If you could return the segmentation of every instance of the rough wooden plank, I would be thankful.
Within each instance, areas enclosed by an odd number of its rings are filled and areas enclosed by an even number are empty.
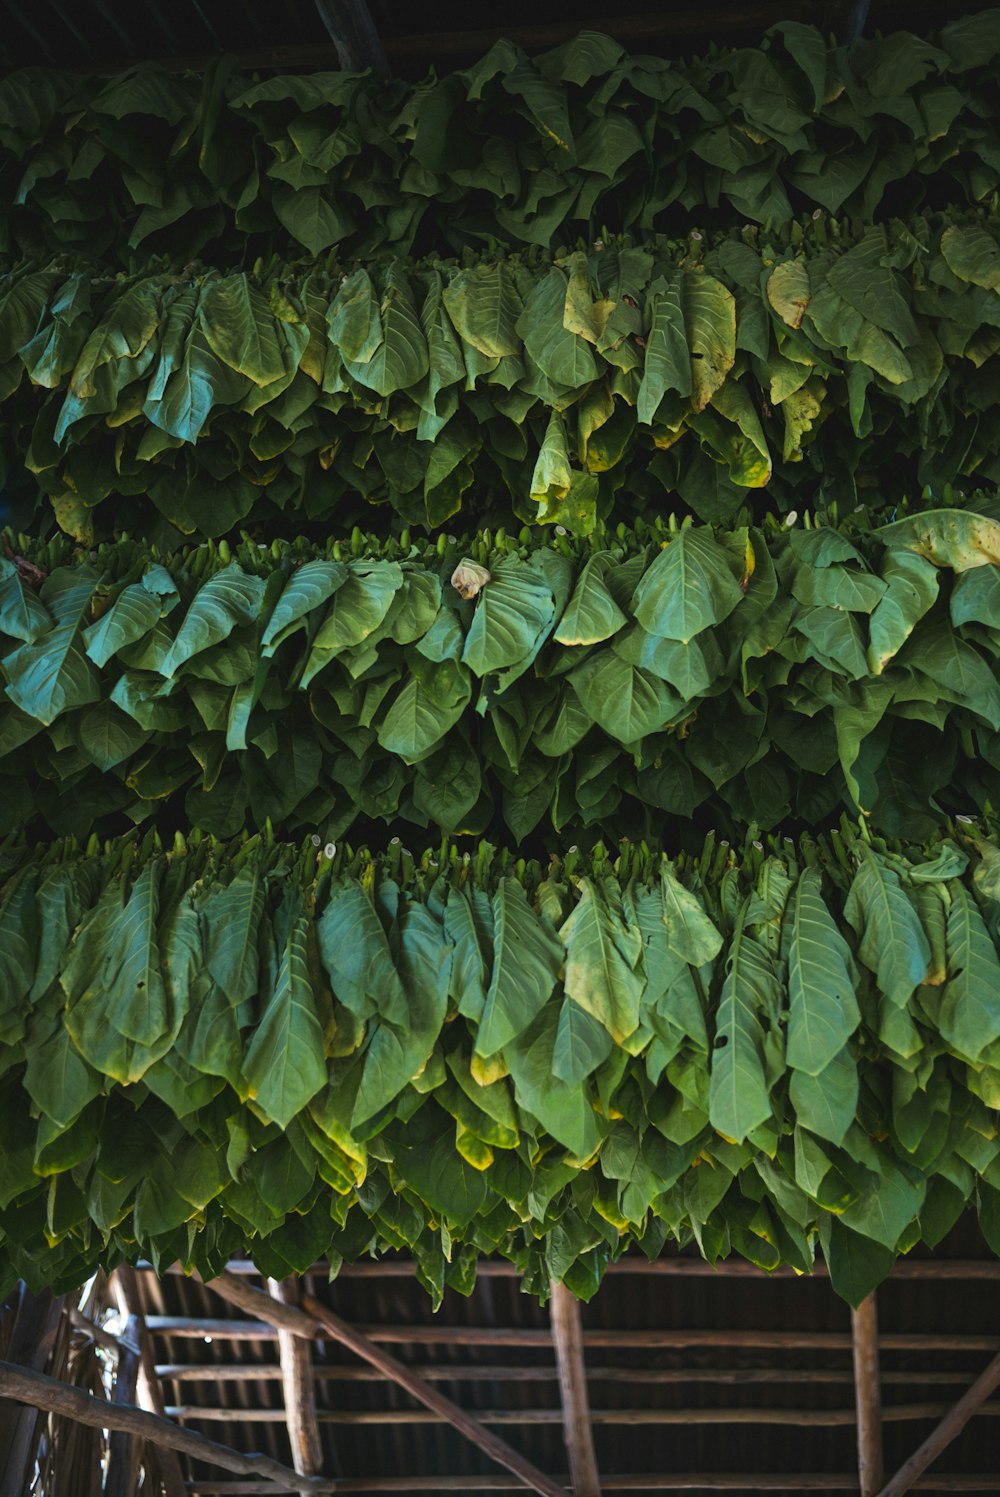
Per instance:
[[[225,1273],[207,1283],[209,1287],[244,1310],[266,1318],[275,1326],[312,1339],[319,1335],[338,1341],[401,1387],[430,1409],[445,1416],[449,1422],[485,1454],[518,1477],[521,1483],[545,1497],[565,1497],[565,1489],[542,1472],[513,1448],[388,1352],[308,1295],[304,1296],[301,1309],[279,1303],[239,1278]]]
[[[711,1384],[737,1386],[782,1383],[854,1386],[853,1370],[780,1368],[642,1368],[643,1384]],[[557,1382],[559,1372],[555,1366],[526,1366],[451,1363],[444,1365],[411,1364],[420,1375],[430,1381],[463,1382]],[[155,1370],[161,1379],[176,1381],[237,1382],[281,1381],[281,1369],[274,1363],[159,1363]],[[942,1387],[946,1385],[968,1386],[967,1373],[918,1371],[912,1372],[882,1372],[881,1382],[886,1385]],[[370,1382],[382,1380],[375,1368],[343,1365],[314,1366],[313,1374],[316,1381]],[[637,1378],[634,1368],[590,1366],[589,1381],[634,1384]],[[105,1338],[111,1352],[117,1352],[113,1336]]]
[[[713,1264],[699,1258],[665,1257],[651,1261],[638,1257],[626,1257],[608,1265],[607,1274],[616,1275],[704,1277],[719,1280],[750,1278],[762,1284],[781,1279],[794,1279],[803,1282],[828,1279],[828,1271],[822,1261],[814,1264],[808,1279],[786,1265],[773,1270],[765,1270],[743,1259],[729,1259]],[[996,1259],[906,1259],[894,1264],[889,1277],[894,1280],[935,1279],[1000,1280],[1000,1262]],[[378,1260],[362,1260],[341,1265],[337,1279],[353,1278],[414,1277],[414,1260],[404,1257],[389,1257]],[[517,1266],[504,1260],[488,1260],[477,1264],[477,1278],[518,1277]],[[251,1260],[233,1259],[227,1265],[227,1272],[242,1276],[263,1277]],[[324,1280],[328,1277],[329,1265],[320,1259],[309,1272],[319,1274]],[[182,1267],[174,1265],[166,1272],[183,1276]],[[153,1271],[151,1263],[139,1262],[140,1270]]]
[[[550,1322],[558,1369],[564,1439],[568,1457],[574,1497],[602,1497],[591,1424],[579,1302],[563,1284],[552,1281],[549,1306]]]
[[[152,1344],[146,1323],[134,1268],[122,1264],[115,1272],[111,1286],[121,1313],[125,1314],[135,1327],[140,1357],[137,1387],[139,1406],[149,1412],[162,1417],[165,1407],[162,1388],[156,1373]],[[184,1497],[185,1489],[184,1475],[177,1452],[163,1445],[155,1450],[157,1473],[166,1497]]]
[[[896,1474],[881,1490],[880,1497],[901,1497],[916,1486],[917,1480],[964,1428],[970,1418],[981,1411],[988,1396],[1000,1383],[1000,1354],[999,1352],[941,1422]]]
[[[0,1361],[0,1395],[41,1410],[62,1415],[83,1424],[101,1429],[126,1431],[154,1444],[183,1451],[195,1458],[237,1473],[276,1481],[296,1492],[305,1484],[309,1492],[330,1492],[338,1489],[333,1481],[303,1478],[289,1468],[262,1454],[244,1455],[194,1432],[178,1427],[167,1420],[132,1407],[117,1406],[44,1374],[30,1371],[5,1361]]]
[[[63,1304],[48,1289],[36,1296],[23,1282],[20,1287],[17,1311],[6,1355],[11,1362],[39,1372],[44,1370],[51,1356]],[[28,1488],[34,1458],[38,1420],[37,1410],[0,1399],[0,1497],[21,1497]]]
[[[808,1410],[775,1408],[668,1408],[591,1410],[591,1423],[602,1426],[683,1425],[779,1425],[793,1427],[854,1428],[857,1414],[853,1408]],[[360,1426],[428,1425],[450,1423],[447,1415],[417,1408],[415,1409],[319,1411],[319,1423],[351,1427]],[[167,1405],[168,1418],[214,1422],[283,1424],[285,1417],[283,1409],[245,1409],[216,1405]],[[564,1422],[560,1408],[529,1409],[476,1410],[476,1417],[482,1424],[518,1425],[555,1425]],[[882,1411],[885,1422],[914,1422],[939,1419],[948,1411],[948,1404],[938,1402],[894,1405]],[[1000,1417],[1000,1403],[989,1403],[978,1409],[979,1415]]]
[[[861,1497],[875,1497],[884,1479],[882,1447],[880,1369],[876,1297],[873,1291],[852,1314],[853,1361],[854,1365],[859,1480]]]
[[[311,1342],[285,1329],[278,1328],[278,1348],[284,1399],[284,1415],[287,1426],[295,1471],[312,1476],[320,1474],[323,1463],[322,1441],[317,1416]],[[268,1279],[267,1283],[272,1299],[285,1304],[298,1305],[300,1297],[297,1280],[290,1278],[283,1280]]]
[[[857,1493],[857,1475],[830,1474],[825,1476],[676,1474],[617,1474],[601,1478],[606,1491],[679,1491],[690,1490],[752,1492],[840,1492]],[[338,1494],[389,1493],[462,1493],[519,1490],[511,1477],[499,1476],[454,1476],[386,1478],[343,1478],[338,1484]],[[919,1481],[914,1489],[938,1492],[976,1492],[996,1494],[1000,1488],[1000,1476],[946,1475]],[[189,1491],[205,1497],[249,1497],[281,1490],[259,1483],[205,1481],[189,1483]]]

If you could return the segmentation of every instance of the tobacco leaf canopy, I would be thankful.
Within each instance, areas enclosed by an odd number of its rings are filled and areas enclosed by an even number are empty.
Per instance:
[[[80,248],[127,267],[161,253],[183,262],[206,252],[240,264],[278,249],[369,260],[388,251],[452,252],[493,242],[549,246],[607,224],[644,233],[739,222],[778,222],[815,209],[870,219],[932,203],[984,201],[999,185],[992,144],[999,103],[1000,22],[995,11],[953,21],[933,41],[902,33],[831,48],[816,28],[789,21],[769,30],[758,49],[719,49],[687,63],[627,54],[609,38],[591,32],[538,58],[502,41],[471,69],[414,83],[341,73],[254,79],[225,59],[195,75],[142,66],[110,80],[27,68],[0,81],[0,252],[33,254]]]
[[[382,857],[256,839],[227,846],[197,837],[164,853],[153,839],[35,851],[9,842],[1,851],[0,926],[0,1285],[21,1275],[35,1286],[76,1284],[96,1266],[142,1255],[215,1273],[232,1250],[249,1248],[262,1271],[277,1276],[375,1249],[411,1247],[427,1287],[471,1289],[477,1253],[503,1253],[541,1293],[552,1275],[589,1296],[609,1260],[634,1244],[653,1257],[667,1240],[696,1241],[710,1261],[733,1251],[768,1269],[785,1263],[807,1273],[820,1243],[839,1292],[856,1303],[916,1241],[937,1244],[970,1201],[991,1244],[1000,1249],[1000,1148],[993,1111],[1000,1103],[1000,846],[968,823],[924,846],[889,844],[855,833],[714,848],[671,861],[642,847],[530,865],[484,844],[470,857],[448,844],[416,861],[398,847]]]
[[[974,478],[980,484],[1000,481],[1000,425],[995,416],[994,355],[1000,346],[1000,218],[951,211],[861,230],[834,223],[631,246],[624,240],[563,254],[378,262],[365,267],[272,265],[258,272],[154,269],[112,278],[89,263],[19,264],[0,279],[0,447],[18,523],[39,523],[39,488],[62,527],[85,543],[120,529],[220,537],[242,523],[362,521],[373,503],[390,506],[387,522],[439,526],[456,514],[554,524],[584,535],[599,521],[661,510],[665,491],[711,523],[836,502],[845,511],[891,483],[897,497]]]
[[[734,832],[862,810],[885,833],[928,835],[942,807],[961,813],[1000,804],[1000,523],[969,511],[937,509],[875,529],[803,525],[731,532],[662,525],[553,545],[470,542],[490,574],[476,598],[464,601],[450,581],[462,546],[328,545],[204,547],[155,560],[146,546],[124,540],[80,556],[62,539],[27,553],[46,575],[37,592],[15,562],[0,558],[0,769],[6,832],[41,821],[62,834],[112,830],[122,819],[192,825],[222,837],[270,824],[337,840],[365,817],[477,835],[498,825],[519,840],[537,828],[567,835],[609,825],[638,838],[690,821]]]

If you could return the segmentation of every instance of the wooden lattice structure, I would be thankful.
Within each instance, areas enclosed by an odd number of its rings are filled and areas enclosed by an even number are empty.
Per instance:
[[[485,1263],[471,1299],[449,1295],[437,1317],[406,1259],[347,1265],[332,1285],[322,1264],[298,1281],[266,1281],[244,1260],[207,1285],[147,1268],[120,1270],[90,1296],[86,1310],[23,1290],[17,1307],[7,1306],[0,1410],[0,1497],[60,1497],[88,1493],[82,1474],[49,1457],[79,1424],[107,1431],[105,1491],[121,1497],[307,1492],[377,1493],[533,1491],[548,1497],[667,1491],[811,1491],[893,1495],[911,1491],[998,1491],[1000,1467],[989,1433],[1000,1406],[989,1399],[1000,1380],[1000,1329],[990,1312],[1000,1263],[966,1256],[902,1260],[885,1286],[852,1314],[833,1294],[823,1273],[804,1281],[733,1262],[714,1269],[697,1259],[670,1255],[654,1263],[629,1259],[614,1268],[590,1307],[557,1288],[546,1311],[523,1295],[508,1264]],[[98,1392],[51,1377],[71,1349],[103,1352],[106,1380]]]

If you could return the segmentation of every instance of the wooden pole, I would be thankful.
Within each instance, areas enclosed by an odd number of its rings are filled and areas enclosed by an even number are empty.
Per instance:
[[[991,1392],[1000,1384],[1000,1354],[997,1354],[964,1395],[882,1490],[878,1497],[900,1497],[913,1488],[922,1474],[963,1429],[970,1418],[979,1411]]]
[[[295,1470],[310,1476],[321,1473],[323,1461],[322,1441],[317,1416],[311,1342],[286,1329],[278,1328],[278,1346],[287,1426]],[[299,1302],[299,1287],[294,1277],[283,1280],[268,1279],[268,1288],[272,1298],[281,1303],[297,1306]]]
[[[56,1298],[47,1289],[37,1296],[22,1282],[14,1325],[6,1353],[10,1360],[35,1371],[44,1371],[52,1352],[62,1309],[62,1300]],[[29,1488],[36,1441],[37,1410],[6,1402],[0,1397],[0,1497],[21,1497]]]
[[[152,1344],[144,1316],[135,1270],[127,1265],[121,1265],[114,1273],[111,1285],[120,1313],[125,1314],[134,1326],[140,1357],[137,1385],[139,1406],[148,1412],[163,1417],[165,1409],[162,1387],[156,1372]],[[159,1478],[166,1497],[185,1497],[186,1489],[184,1477],[177,1451],[163,1445],[155,1451]]]
[[[105,1491],[108,1497],[134,1497],[138,1476],[139,1444],[130,1430],[116,1429],[110,1433]],[[120,1346],[111,1398],[113,1407],[131,1407],[135,1402],[141,1359],[138,1324],[135,1317],[129,1317],[119,1339]]]
[[[0,1396],[101,1429],[126,1431],[158,1446],[167,1446],[241,1475],[266,1478],[293,1492],[304,1486],[308,1492],[326,1493],[336,1491],[336,1483],[321,1478],[307,1479],[263,1454],[244,1455],[205,1437],[174,1425],[168,1420],[125,1405],[117,1406],[44,1374],[0,1360]]]
[[[580,1308],[577,1299],[562,1283],[552,1281],[549,1310],[552,1334],[557,1360],[561,1399],[564,1437],[570,1468],[574,1497],[601,1497],[600,1481],[595,1452],[586,1376]]]
[[[880,1374],[876,1297],[873,1290],[852,1313],[852,1332],[857,1431],[857,1445],[859,1480],[861,1497],[876,1497],[884,1479],[882,1444]]]
[[[301,1309],[280,1303],[241,1279],[225,1272],[207,1284],[222,1297],[277,1327],[310,1339],[323,1335],[338,1341],[408,1392],[426,1407],[441,1415],[489,1457],[517,1476],[522,1483],[544,1497],[565,1497],[565,1488],[544,1474],[512,1447],[388,1352],[308,1295],[304,1296]]]

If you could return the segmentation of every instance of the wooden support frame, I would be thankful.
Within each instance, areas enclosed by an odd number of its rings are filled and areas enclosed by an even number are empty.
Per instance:
[[[205,1437],[172,1424],[169,1420],[128,1405],[116,1405],[48,1376],[5,1361],[0,1361],[0,1395],[36,1409],[60,1415],[95,1428],[126,1432],[156,1445],[183,1451],[194,1458],[236,1473],[277,1483],[281,1490],[294,1492],[303,1488],[310,1493],[327,1493],[337,1490],[337,1483],[321,1478],[305,1478],[288,1467],[262,1454],[244,1455]]]
[[[552,1281],[549,1308],[552,1336],[556,1354],[561,1398],[563,1427],[574,1497],[602,1497],[594,1442],[585,1368],[581,1315],[578,1301],[563,1283]]]
[[[876,1296],[873,1290],[851,1314],[857,1431],[858,1466],[861,1497],[875,1497],[883,1483],[882,1419]]]
[[[914,1489],[922,1475],[947,1446],[957,1437],[972,1416],[981,1411],[989,1395],[1000,1383],[1000,1353],[998,1353],[971,1386],[940,1423],[879,1493],[879,1497],[900,1497]]]
[[[34,1371],[43,1371],[51,1356],[64,1303],[47,1290],[36,1296],[23,1282],[20,1286],[17,1312],[7,1352],[8,1358]],[[7,1402],[0,1395],[0,1497],[22,1497],[30,1478],[30,1466],[33,1461],[38,1418],[36,1410]]]
[[[283,1389],[285,1416],[295,1470],[309,1476],[320,1474],[323,1463],[322,1441],[317,1415],[311,1343],[291,1331],[278,1327],[279,1362]],[[293,1277],[282,1280],[267,1279],[268,1288],[273,1300],[288,1305],[299,1306],[299,1284]]]
[[[133,1497],[137,1485],[139,1461],[139,1443],[132,1431],[125,1429],[115,1429],[110,1433],[105,1491],[108,1497]],[[120,1346],[110,1404],[115,1408],[130,1407],[135,1404],[141,1360],[139,1345],[139,1325],[136,1317],[130,1315],[119,1339]]]
[[[301,1309],[280,1303],[242,1279],[225,1273],[207,1282],[207,1287],[246,1312],[257,1315],[273,1326],[310,1339],[325,1337],[336,1340],[376,1368],[432,1411],[441,1415],[491,1459],[515,1475],[522,1484],[544,1497],[565,1497],[565,1487],[547,1476],[507,1443],[380,1346],[306,1294]]]
[[[133,1326],[139,1353],[137,1388],[139,1407],[162,1418],[165,1413],[165,1403],[161,1385],[156,1372],[152,1345],[143,1311],[135,1270],[126,1264],[116,1270],[110,1284],[120,1313],[126,1316],[129,1324]],[[158,1475],[166,1497],[184,1497],[187,1490],[177,1451],[163,1445],[155,1450]]]

